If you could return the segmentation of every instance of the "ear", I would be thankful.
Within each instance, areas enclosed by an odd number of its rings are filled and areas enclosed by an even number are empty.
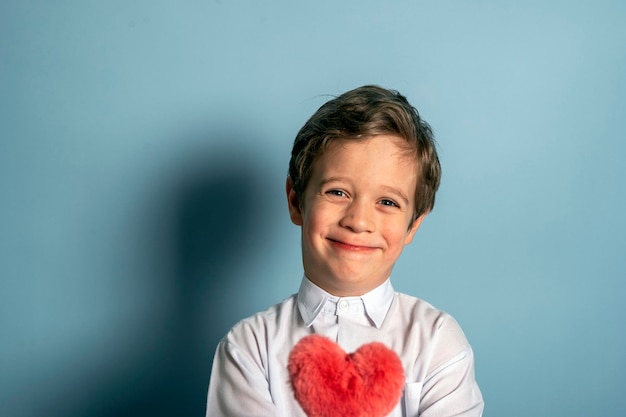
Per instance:
[[[409,230],[405,238],[404,244],[407,245],[411,243],[415,234],[419,228],[422,222],[428,213],[427,211],[415,220],[413,222],[411,225]]]
[[[290,217],[292,222],[296,225],[301,226],[303,223],[301,204],[300,199],[297,194],[293,186],[291,179],[288,177],[286,181],[286,191]]]

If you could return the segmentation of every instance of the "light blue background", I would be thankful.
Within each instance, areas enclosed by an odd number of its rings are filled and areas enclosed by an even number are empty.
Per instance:
[[[370,82],[401,90],[433,126],[439,143],[444,175],[436,207],[397,266],[393,279],[396,289],[422,297],[458,318],[475,350],[478,379],[486,401],[485,416],[625,416],[624,387],[625,359],[626,195],[626,3],[619,1],[327,1],[305,2],[273,1],[9,1],[0,3],[0,416],[59,416],[202,415],[211,359],[217,341],[234,322],[295,292],[300,280],[299,230],[289,223],[283,191],[290,145],[299,127],[329,96]]]

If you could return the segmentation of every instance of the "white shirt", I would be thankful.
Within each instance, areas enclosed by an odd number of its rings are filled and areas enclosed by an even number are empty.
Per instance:
[[[295,344],[303,337],[313,333],[321,334],[335,341],[347,352],[352,352],[363,344],[375,341],[382,342],[397,353],[403,365],[406,381],[402,398],[389,417],[440,417],[453,416],[478,417],[482,415],[483,399],[474,377],[474,363],[473,352],[457,322],[449,315],[414,297],[395,292],[389,280],[364,296],[340,298],[330,295],[304,277],[299,292],[265,311],[254,315],[237,323],[219,344],[215,355],[208,392],[207,417],[307,417],[296,401],[290,386],[287,366],[288,356]]]

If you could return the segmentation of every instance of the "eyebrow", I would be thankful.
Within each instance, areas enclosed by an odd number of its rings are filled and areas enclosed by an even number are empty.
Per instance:
[[[392,194],[394,194],[402,200],[407,205],[409,205],[409,201],[408,196],[405,195],[402,191],[390,186],[383,186],[383,189],[388,192]]]
[[[385,185],[381,188],[386,192],[392,194],[401,199],[408,206],[410,202],[408,197],[404,192],[394,187]],[[339,182],[343,181],[350,182],[349,178],[343,177],[333,176],[335,177],[330,177],[322,179],[319,184],[321,188],[322,187],[330,183],[335,182]]]
[[[319,182],[320,186],[323,186],[329,184],[327,183],[335,182],[339,182],[343,181],[350,182],[348,177],[343,177],[333,176],[335,177],[330,177],[321,179],[320,184]]]

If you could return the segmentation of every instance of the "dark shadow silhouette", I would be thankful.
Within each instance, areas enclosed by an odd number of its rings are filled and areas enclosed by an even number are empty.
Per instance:
[[[242,317],[230,317],[224,313],[224,303],[233,301],[224,298],[224,288],[237,288],[241,278],[232,273],[233,266],[261,243],[258,219],[263,217],[262,208],[263,173],[257,170],[253,155],[245,155],[241,148],[232,153],[218,146],[203,153],[190,155],[173,181],[173,188],[163,193],[160,202],[172,208],[169,219],[160,219],[162,211],[150,222],[157,228],[171,229],[171,234],[157,232],[154,236],[171,240],[164,244],[171,249],[169,256],[173,257],[171,276],[158,277],[156,285],[165,284],[175,292],[162,312],[154,315],[165,319],[149,323],[146,340],[139,341],[139,361],[128,361],[124,369],[122,364],[115,377],[101,383],[101,390],[67,412],[67,405],[62,413],[52,415],[102,417],[149,416],[204,416],[207,389],[213,355],[216,345],[232,325]],[[229,136],[220,138],[210,137],[206,143],[229,143]],[[173,227],[163,223],[169,221],[174,222]],[[138,334],[137,339],[142,339],[144,335]],[[240,139],[230,142],[243,143]]]

